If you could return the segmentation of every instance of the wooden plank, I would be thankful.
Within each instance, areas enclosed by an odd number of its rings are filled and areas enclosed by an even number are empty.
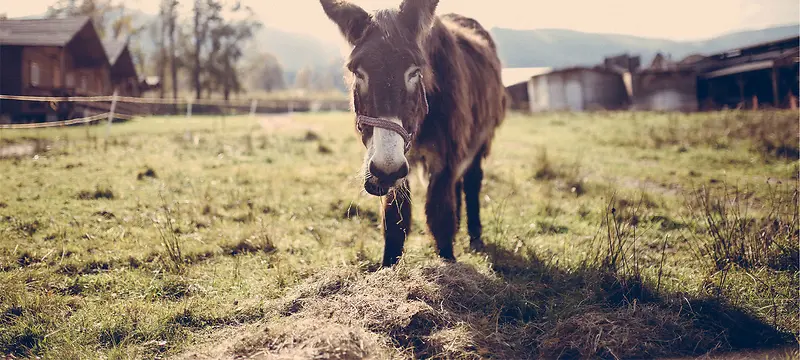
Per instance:
[[[772,88],[773,98],[773,104],[777,109],[780,105],[778,87],[777,79],[778,77],[777,69],[774,65],[772,68],[771,75]]]

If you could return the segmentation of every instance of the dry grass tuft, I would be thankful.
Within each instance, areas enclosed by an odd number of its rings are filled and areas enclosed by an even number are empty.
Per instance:
[[[741,187],[724,184],[722,189],[713,189],[703,187],[695,191],[689,205],[701,216],[698,222],[703,223],[704,231],[710,240],[699,242],[701,256],[707,256],[714,264],[716,270],[727,270],[732,264],[744,268],[768,267],[780,271],[785,270],[798,271],[798,245],[800,241],[798,227],[798,196],[800,189],[796,184],[779,184],[769,184],[769,192],[765,199],[758,201],[754,199],[751,192]]]
[[[326,319],[303,318],[299,319],[283,320],[262,328],[258,333],[244,338],[241,342],[235,345],[231,352],[233,356],[255,359],[393,359],[398,354],[393,354],[391,349],[380,336],[358,327],[342,325]]]
[[[80,192],[76,195],[77,199],[82,200],[87,200],[108,199],[110,200],[115,198],[114,192],[109,188],[98,187],[94,191],[90,191],[86,190]]]
[[[663,355],[669,347],[683,348],[694,343],[703,343],[702,332],[684,330],[692,328],[691,321],[681,317],[678,313],[665,310],[655,305],[645,305],[625,307],[610,311],[602,308],[587,308],[557,324],[539,337],[541,355],[545,358],[567,358],[571,359],[578,358],[584,359],[595,358],[612,359]]]

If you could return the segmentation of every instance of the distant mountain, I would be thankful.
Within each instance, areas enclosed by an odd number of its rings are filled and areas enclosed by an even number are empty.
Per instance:
[[[492,28],[490,32],[495,39],[504,67],[562,67],[580,65],[592,65],[601,63],[604,57],[626,53],[641,56],[643,65],[648,65],[656,53],[660,52],[670,56],[675,62],[693,53],[708,54],[743,46],[793,36],[800,35],[800,23],[757,30],[750,30],[730,33],[702,41],[678,41],[613,34],[589,33],[560,29],[517,30],[498,27]],[[283,31],[265,24],[246,48],[244,52],[270,52],[278,59],[286,73],[287,84],[291,86],[298,70],[308,67],[314,72],[329,72],[343,64],[337,44],[309,35]],[[147,29],[134,42],[146,53],[152,54],[157,51],[155,34]],[[135,25],[147,25],[156,19],[156,15],[130,9],[125,11],[133,15]],[[110,20],[121,15],[116,11],[107,15]],[[39,15],[26,18],[43,17]]]
[[[504,67],[560,67],[597,64],[602,62],[604,57],[625,53],[642,56],[643,65],[648,64],[657,52],[671,55],[672,59],[677,61],[693,53],[708,54],[767,41],[799,35],[798,25],[788,25],[759,30],[751,30],[732,33],[701,41],[678,41],[611,34],[587,33],[569,30],[555,29],[518,30],[495,27],[489,31],[495,39]]]
[[[264,26],[259,32],[250,44],[255,50],[267,52],[271,53],[278,59],[285,71],[290,72],[295,72],[303,67],[318,68],[324,68],[329,66],[334,61],[340,59],[339,50],[335,44],[327,43],[315,37],[303,34],[288,32],[267,26]]]

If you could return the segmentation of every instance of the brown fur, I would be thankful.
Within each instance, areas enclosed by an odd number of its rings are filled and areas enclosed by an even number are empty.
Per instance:
[[[472,249],[482,248],[479,197],[482,176],[481,161],[489,154],[495,130],[504,119],[506,110],[506,94],[501,79],[501,65],[494,42],[489,34],[477,21],[455,14],[434,16],[437,0],[404,0],[399,9],[378,11],[372,15],[346,1],[320,0],[328,17],[337,24],[345,37],[354,47],[347,66],[355,74],[361,67],[369,76],[366,88],[361,88],[355,83],[352,89],[353,109],[359,114],[375,117],[395,117],[401,119],[405,128],[412,132],[417,129],[408,158],[410,164],[424,166],[429,178],[426,205],[427,224],[436,241],[440,257],[454,262],[453,241],[459,226],[462,190],[466,197],[467,219]],[[402,179],[399,185],[389,190],[384,200],[384,233],[386,243],[383,264],[388,267],[398,260],[411,225],[408,180]],[[411,65],[420,66],[425,91],[408,91],[402,73]],[[371,138],[373,128],[362,129],[361,136],[365,146]],[[426,93],[429,107],[426,115],[422,97]]]

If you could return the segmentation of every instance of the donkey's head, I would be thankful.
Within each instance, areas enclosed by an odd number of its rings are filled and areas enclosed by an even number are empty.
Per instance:
[[[431,77],[423,45],[432,26],[438,0],[404,0],[398,9],[377,11],[373,15],[354,4],[339,0],[320,0],[325,13],[337,25],[346,39],[353,47],[346,66],[353,76],[352,96],[356,118],[356,127],[367,150],[363,165],[366,176],[364,187],[367,192],[376,196],[384,195],[408,175],[409,167],[406,157],[419,128],[428,111],[424,80]]]

